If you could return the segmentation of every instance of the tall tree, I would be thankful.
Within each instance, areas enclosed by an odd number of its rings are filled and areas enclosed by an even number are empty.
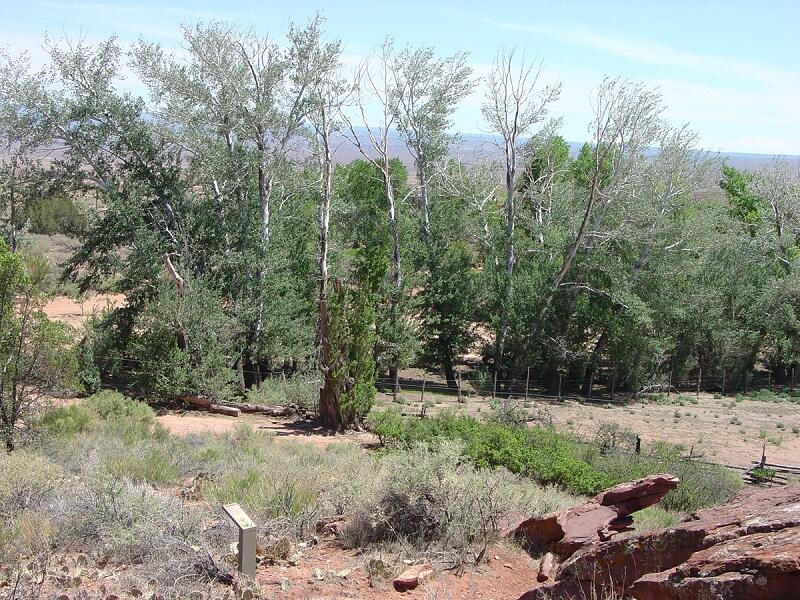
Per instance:
[[[499,146],[503,156],[505,165],[505,270],[502,283],[498,325],[495,334],[495,370],[502,370],[504,363],[505,340],[508,333],[508,311],[512,299],[515,260],[515,228],[517,216],[516,193],[519,164],[519,146],[521,138],[531,133],[534,127],[545,119],[551,103],[560,96],[561,85],[541,85],[542,65],[527,59],[524,55],[517,61],[514,50],[501,49],[497,53],[492,70],[488,78],[486,97],[482,110],[491,131],[501,136]]]
[[[395,58],[393,42],[387,38],[376,55],[369,58],[361,64],[355,74],[352,95],[361,128],[357,132],[354,119],[349,116],[348,111],[342,111],[342,117],[347,125],[344,135],[354,145],[365,160],[375,167],[382,179],[386,205],[386,212],[391,239],[391,269],[392,287],[390,293],[390,308],[388,329],[393,339],[386,339],[391,357],[390,376],[395,380],[395,395],[399,392],[399,371],[407,360],[403,342],[409,324],[405,320],[401,306],[405,299],[401,245],[400,206],[407,198],[396,198],[396,184],[393,179],[392,152],[390,145],[390,137],[398,119],[398,103],[404,92],[398,85],[403,83],[395,79],[392,70]],[[370,104],[377,104],[379,115],[375,122],[369,118]]]

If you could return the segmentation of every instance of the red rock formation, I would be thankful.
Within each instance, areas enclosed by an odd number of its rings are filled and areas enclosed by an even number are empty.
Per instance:
[[[645,533],[631,538],[591,544],[577,551],[559,567],[554,580],[526,593],[522,598],[560,600],[575,597],[601,597],[612,591],[620,597],[634,597],[638,600],[692,600],[700,598],[719,600],[796,600],[800,598],[800,484],[777,489],[744,490],[726,505],[698,511],[674,527]]]
[[[551,551],[563,559],[568,557],[586,545],[608,540],[618,532],[628,530],[632,524],[631,513],[655,504],[668,492],[676,488],[679,482],[676,477],[666,474],[657,474],[635,481],[617,485],[599,494],[584,504],[565,511],[561,511],[525,520],[512,529],[512,535],[528,547],[541,551]]]
[[[427,563],[415,565],[408,568],[399,576],[393,580],[393,585],[396,590],[401,592],[414,589],[424,580],[432,576],[435,572],[432,566]]]

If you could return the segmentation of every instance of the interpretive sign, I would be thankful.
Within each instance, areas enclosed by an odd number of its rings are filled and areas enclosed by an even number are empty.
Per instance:
[[[256,555],[257,527],[253,521],[237,503],[231,504],[223,505],[223,509],[235,523],[239,530],[238,553],[238,568],[239,572],[251,578],[255,576],[256,564]]]

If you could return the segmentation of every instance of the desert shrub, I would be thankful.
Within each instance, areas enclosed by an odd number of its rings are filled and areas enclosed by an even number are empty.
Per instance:
[[[49,435],[58,437],[65,436],[71,436],[88,431],[94,427],[97,416],[86,406],[82,404],[74,404],[76,405],[63,406],[57,407],[45,412],[39,420],[38,425]]]
[[[191,552],[200,534],[200,514],[186,509],[177,498],[157,493],[148,486],[114,478],[106,473],[99,472],[87,478],[86,485],[76,490],[70,497],[65,508],[65,521],[63,525],[63,536],[79,547],[94,553],[100,557],[122,563],[137,563],[156,556],[169,556],[173,559]]]
[[[368,429],[378,437],[381,446],[385,446],[388,440],[401,440],[404,430],[403,417],[395,411],[387,410],[385,411],[373,411],[368,414],[365,425]]]
[[[76,349],[77,361],[77,378],[80,384],[86,392],[91,393],[99,392],[102,382],[101,372],[94,354],[94,346],[91,340],[86,337],[79,342]]]
[[[681,517],[680,513],[669,511],[660,506],[656,505],[644,509],[635,513],[634,517],[635,527],[634,531],[629,534],[632,535],[652,530],[672,527],[680,521]]]
[[[741,480],[737,475],[725,467],[684,459],[680,447],[661,442],[656,442],[649,445],[641,454],[617,453],[594,457],[591,462],[599,470],[607,474],[614,483],[636,479],[655,473],[670,473],[682,480],[677,489],[668,493],[661,502],[659,506],[665,510],[679,512],[686,512],[723,503],[741,486]]]
[[[148,443],[125,448],[123,452],[110,453],[104,456],[101,463],[104,470],[114,478],[127,479],[135,483],[176,483],[182,474],[172,448]]]
[[[778,472],[774,469],[763,467],[755,467],[750,473],[753,480],[759,483],[764,483],[772,481],[777,473]]]
[[[637,434],[632,430],[622,427],[616,423],[601,423],[598,428],[595,438],[594,443],[602,454],[617,450],[621,450],[629,452],[635,452],[637,444],[638,438]]]
[[[247,390],[245,398],[248,403],[281,406],[293,404],[309,409],[315,409],[319,394],[319,383],[315,374],[298,374],[287,378],[277,377],[264,379],[259,386],[253,387]]]
[[[502,398],[497,400],[492,404],[493,412],[490,418],[495,422],[506,425],[519,425],[528,422],[528,413],[523,406],[523,401],[512,398]]]
[[[381,468],[374,476],[377,482],[370,496],[354,499],[353,519],[344,531],[344,542],[351,547],[361,547],[390,542],[400,542],[403,547],[438,549],[446,554],[446,560],[458,565],[474,561],[481,556],[500,528],[504,516],[513,510],[529,510],[529,499],[520,480],[504,469],[493,470],[479,470],[463,460],[463,449],[460,443],[446,442],[434,447],[421,443],[405,451],[386,456],[382,462]]]
[[[14,520],[18,514],[24,511],[37,509],[47,502],[64,477],[64,472],[60,467],[44,457],[26,451],[17,451],[0,456],[0,518],[10,521]]]
[[[67,195],[56,195],[38,197],[35,201],[26,204],[20,215],[21,222],[27,222],[32,233],[51,235],[60,233],[75,236],[79,235],[86,226],[86,218],[84,214],[71,198]]]
[[[355,474],[366,468],[365,457],[359,449],[349,444],[333,444],[323,451],[305,444],[273,443],[272,436],[256,432],[244,425],[221,438],[196,440],[195,454],[214,458],[201,464],[209,477],[201,489],[205,498],[216,503],[239,502],[256,521],[262,524],[262,533],[266,535],[303,537],[320,516],[341,513],[351,501],[350,496],[333,498],[328,491],[339,478],[355,478]]]

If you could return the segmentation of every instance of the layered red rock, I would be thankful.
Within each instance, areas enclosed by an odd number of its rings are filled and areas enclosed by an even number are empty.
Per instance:
[[[777,489],[744,490],[725,505],[696,512],[674,527],[649,532],[629,538],[591,544],[577,551],[560,565],[553,581],[533,589],[521,597],[526,599],[545,598],[560,600],[575,597],[602,597],[613,592],[619,597],[634,597],[638,600],[687,600],[701,598],[720,600],[792,600],[800,598],[800,484]]]
[[[565,559],[584,546],[608,540],[618,532],[628,530],[632,524],[631,513],[659,502],[664,495],[677,487],[679,480],[670,474],[656,474],[642,479],[617,485],[599,494],[585,503],[573,508],[527,519],[512,529],[513,536],[529,548],[539,551],[549,551]]]

